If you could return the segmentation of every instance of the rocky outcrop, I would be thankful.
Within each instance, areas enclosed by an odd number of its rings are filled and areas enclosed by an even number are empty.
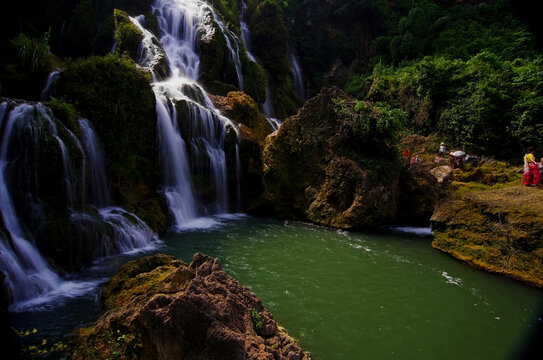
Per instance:
[[[508,276],[543,288],[543,191],[537,188],[515,186],[502,189],[472,192],[465,194],[460,200],[449,200],[438,205],[431,219],[434,238],[433,247],[449,254],[478,268]]]
[[[248,95],[243,92],[237,91],[227,92],[226,97],[218,96],[210,96],[215,106],[230,119],[235,122],[242,124],[251,129],[256,135],[261,143],[263,144],[267,135],[269,135],[273,130],[270,124],[258,109],[258,104]]]
[[[298,114],[285,120],[279,130],[268,137],[264,153],[264,181],[265,189],[260,206],[255,211],[273,210],[273,215],[292,219],[309,220],[319,224],[342,228],[357,228],[377,226],[389,221],[394,217],[396,209],[397,181],[400,167],[397,161],[397,154],[387,136],[379,133],[376,126],[376,119],[384,115],[370,104],[361,111],[355,110],[355,102],[346,96],[342,90],[334,87],[324,89],[315,97],[307,101]]]
[[[73,337],[73,344],[70,356],[74,359],[103,359],[107,358],[128,359],[269,359],[311,359],[310,354],[306,352],[274,321],[272,316],[249,290],[224,272],[218,259],[196,253],[188,266],[170,256],[160,254],[126,263],[104,288],[103,295],[107,311],[92,327],[76,331]]]

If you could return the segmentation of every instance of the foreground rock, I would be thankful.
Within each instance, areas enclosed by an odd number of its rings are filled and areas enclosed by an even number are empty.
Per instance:
[[[298,344],[274,321],[272,316],[248,289],[227,275],[221,268],[219,260],[200,254],[195,254],[192,262],[188,265],[170,256],[158,254],[128,263],[105,285],[103,292],[104,301],[107,312],[92,327],[76,331],[73,337],[73,345],[70,356],[74,359],[183,359],[311,359],[310,353],[304,353]]]
[[[543,288],[543,191],[537,188],[530,188],[516,186],[504,189],[472,192],[465,195],[459,200],[451,200],[438,205],[431,219],[434,238],[432,246],[479,268],[511,277]]]

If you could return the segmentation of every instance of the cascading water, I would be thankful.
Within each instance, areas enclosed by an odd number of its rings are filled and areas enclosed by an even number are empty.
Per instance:
[[[54,117],[50,109],[39,103],[33,104],[27,103],[17,104],[11,101],[0,104],[0,216],[0,270],[6,277],[5,282],[11,296],[12,309],[45,301],[52,296],[72,296],[86,291],[97,285],[62,281],[50,268],[34,244],[34,239],[39,240],[40,229],[46,220],[47,206],[39,196],[50,186],[55,187],[57,182],[61,185],[55,198],[56,209],[64,203],[65,208],[72,214],[69,218],[72,225],[56,225],[72,229],[78,235],[83,232],[80,225],[95,233],[97,237],[96,242],[101,249],[96,250],[92,259],[148,247],[158,240],[148,226],[136,216],[120,208],[112,207],[107,185],[103,155],[101,148],[88,120],[83,119],[79,121],[83,145],[76,136]],[[87,164],[90,181],[89,186],[90,203],[98,209],[88,212],[84,194],[86,190],[85,176]],[[43,174],[45,167],[40,166],[46,160],[48,166],[62,171],[48,170]],[[81,167],[81,177],[75,176],[77,167]],[[44,181],[51,184],[43,185]]]
[[[240,17],[240,26],[242,34],[242,38],[244,45],[245,51],[250,60],[257,62],[256,58],[251,54],[250,49],[250,31],[246,22],[246,11],[247,7],[246,2],[242,0],[242,3]],[[268,82],[266,89],[266,99],[262,106],[262,110],[269,124],[274,131],[278,129],[281,124],[280,120],[274,117],[274,111],[272,101],[271,90]]]
[[[251,61],[256,62],[257,62],[256,58],[253,56],[250,50],[250,33],[247,22],[246,21],[246,11],[247,7],[246,2],[242,0],[242,4],[240,18],[240,26],[242,35],[242,39],[246,53],[246,54]]]
[[[0,151],[0,210],[6,232],[5,236],[0,235],[0,269],[6,276],[5,282],[11,294],[13,303],[19,302],[36,297],[57,288],[61,282],[60,278],[51,270],[29,239],[19,221],[7,184],[6,172],[12,160],[9,153],[11,143],[16,140],[17,131],[24,126],[26,121],[33,118],[35,110],[34,106],[26,104],[21,104],[11,111],[4,128]],[[3,102],[0,114],[0,128],[3,127],[2,121],[5,115],[8,104]]]
[[[231,59],[234,63],[238,82],[238,86],[241,91],[243,91],[243,78],[241,66],[241,61],[239,55],[239,47],[238,45],[239,41],[234,33],[224,26],[214,11],[213,13],[213,17],[215,21],[218,25],[222,32],[227,46],[228,47]],[[229,39],[231,38],[234,40],[233,42]]]
[[[281,125],[281,121],[273,116],[274,112],[272,101],[271,92],[269,84],[268,84],[266,88],[266,100],[262,106],[262,110],[268,122],[274,131],[279,129],[280,125]]]
[[[84,224],[84,226],[106,224],[110,226],[113,237],[105,236],[101,241],[101,250],[97,253],[97,257],[111,256],[120,253],[125,253],[149,247],[159,239],[144,222],[135,215],[121,208],[112,206],[107,180],[103,150],[97,137],[88,119],[80,119],[78,123],[80,127],[85,157],[89,167],[90,184],[89,188],[91,205],[96,206],[98,215],[93,217],[81,212],[74,212],[71,217],[72,221],[77,224]]]
[[[307,99],[305,88],[303,81],[303,77],[302,70],[297,57],[295,53],[291,50],[289,58],[290,60],[290,64],[294,82],[295,90],[299,97],[304,101]]]
[[[111,205],[104,164],[105,164],[103,152],[98,140],[87,119],[81,119],[78,121],[81,131],[84,151],[89,163],[90,191],[90,201],[92,205],[99,207],[105,207]]]
[[[45,101],[43,100],[47,100],[49,96],[55,96],[56,86],[61,71],[60,69],[56,69],[50,73],[47,80],[45,87],[44,87],[40,96],[40,100]]]
[[[198,216],[228,212],[228,195],[225,151],[225,127],[234,125],[216,110],[205,92],[197,82],[200,60],[196,50],[197,36],[213,36],[214,30],[211,19],[214,19],[223,33],[236,68],[240,89],[243,85],[237,40],[221,23],[211,7],[202,0],[155,0],[152,9],[157,18],[161,34],[160,42],[169,62],[171,77],[164,81],[155,81],[152,86],[155,93],[160,152],[160,157],[164,170],[164,192],[177,228],[183,228]],[[138,64],[152,69],[153,59],[145,58]],[[142,30],[141,18],[130,18]],[[203,195],[197,189],[207,189],[207,193]],[[157,53],[150,50],[143,50],[148,54]],[[150,47],[143,42],[142,47]],[[231,36],[235,47],[230,40]]]

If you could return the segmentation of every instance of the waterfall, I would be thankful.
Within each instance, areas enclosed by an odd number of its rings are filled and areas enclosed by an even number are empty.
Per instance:
[[[254,57],[250,51],[250,32],[248,26],[246,22],[246,12],[247,6],[244,0],[242,0],[242,5],[240,17],[240,26],[242,35],[242,39],[245,49],[247,55],[250,60],[254,62],[257,62],[255,57]]]
[[[188,222],[196,217],[196,204],[193,193],[193,188],[189,170],[188,159],[185,143],[179,132],[177,126],[175,105],[165,96],[157,94],[157,104],[156,104],[159,135],[160,152],[160,156],[165,173],[165,194],[176,225],[178,225]]]
[[[49,75],[45,86],[41,93],[40,98],[41,101],[47,100],[49,96],[55,96],[56,88],[56,84],[58,80],[61,70],[59,69],[54,69],[56,70],[52,71]]]
[[[262,110],[268,122],[274,131],[278,130],[281,124],[281,121],[273,116],[274,112],[272,101],[270,85],[268,84],[266,88],[266,100],[262,106]]]
[[[100,144],[88,120],[86,119],[80,119],[78,122],[80,127],[85,156],[89,163],[90,189],[90,201],[92,205],[99,207],[105,207],[111,204],[105,170],[105,165],[103,152]]]
[[[156,16],[161,33],[160,42],[169,62],[170,70],[170,77],[163,81],[154,81],[152,85],[156,100],[157,122],[161,162],[164,170],[164,184],[163,191],[174,219],[174,226],[180,229],[200,216],[228,212],[228,196],[225,147],[226,127],[233,126],[230,120],[220,114],[197,81],[199,73],[199,57],[196,50],[197,37],[210,37],[215,34],[211,19],[215,21],[223,33],[238,76],[238,84],[241,89],[243,84],[237,39],[222,23],[208,4],[201,0],[155,0],[152,6],[152,11]],[[139,65],[148,67],[152,61],[147,60]],[[141,28],[141,18],[134,18],[138,23]]]
[[[234,63],[235,68],[238,81],[238,88],[243,92],[243,78],[241,66],[241,61],[239,55],[239,47],[238,45],[239,41],[235,34],[225,27],[220,20],[217,15],[213,12],[213,17],[215,21],[218,25],[222,32],[227,46],[229,50],[231,59]],[[232,37],[234,46],[233,46],[231,40],[230,42],[230,37]]]
[[[236,143],[235,147],[236,163],[236,187],[237,185],[236,194],[236,211],[239,212],[241,211],[241,165],[239,149],[239,143]]]
[[[97,253],[97,257],[111,256],[120,253],[125,253],[148,247],[159,239],[147,225],[135,215],[121,208],[112,206],[106,175],[105,158],[101,145],[90,123],[86,118],[78,121],[80,127],[83,144],[84,156],[89,167],[90,184],[89,188],[91,205],[95,206],[99,215],[97,220],[84,213],[73,212],[71,218],[75,224],[81,224],[86,221],[95,226],[109,225],[114,235],[112,239],[106,236],[102,240],[102,250]]]
[[[165,61],[168,66],[166,55],[163,50],[158,39],[148,30],[143,25],[145,18],[143,15],[136,17],[128,17],[131,21],[138,29],[141,33],[143,37],[139,50],[138,59],[136,59],[136,63],[145,68],[149,69],[152,75],[153,82],[158,81],[158,77],[166,77],[170,74],[157,72],[165,72],[167,69],[160,69],[161,64]]]
[[[60,278],[51,270],[32,243],[27,237],[19,221],[7,184],[6,170],[10,163],[9,152],[10,144],[16,140],[17,130],[21,128],[25,122],[34,116],[35,109],[32,105],[22,104],[12,110],[6,122],[0,150],[0,211],[2,215],[3,222],[7,235],[0,238],[0,269],[6,276],[5,282],[11,294],[13,302],[19,302],[36,297],[57,288],[61,282]],[[5,114],[8,104],[3,102],[0,113],[0,122],[5,117]],[[4,124],[0,123],[0,130]]]
[[[302,70],[297,57],[293,50],[291,50],[289,58],[294,82],[295,90],[299,97],[304,101],[305,101],[307,97],[303,80]]]
[[[60,181],[59,195],[65,192],[65,206],[71,215],[63,225],[81,235],[86,231],[92,232],[97,245],[102,248],[94,251],[92,259],[146,248],[159,240],[148,226],[135,215],[112,205],[106,179],[103,151],[89,121],[85,119],[78,120],[83,146],[77,137],[53,116],[51,110],[41,104],[5,102],[0,105],[0,216],[0,269],[6,276],[5,282],[9,290],[12,305],[18,307],[54,296],[70,296],[76,293],[80,294],[89,285],[63,281],[50,269],[33,242],[40,239],[39,234],[48,211],[57,211],[58,207],[52,210],[39,198],[40,192],[56,185],[41,185],[45,181]],[[86,183],[85,178],[87,165],[90,179],[89,188],[91,203],[97,210],[89,209],[85,202]],[[62,172],[42,174],[44,160],[53,161],[47,165],[62,167]],[[81,177],[76,176],[74,169],[81,167]],[[85,237],[73,236],[86,242]],[[19,211],[27,216],[19,216]]]

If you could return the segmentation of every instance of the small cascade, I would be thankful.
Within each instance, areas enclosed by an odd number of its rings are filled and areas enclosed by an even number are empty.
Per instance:
[[[243,92],[243,77],[241,65],[241,61],[239,55],[239,45],[238,47],[239,40],[235,34],[223,25],[223,24],[215,13],[213,11],[213,17],[215,21],[218,25],[221,30],[224,36],[225,41],[230,53],[230,57],[234,64],[238,81],[238,88]],[[233,41],[230,40],[231,37]]]
[[[236,192],[236,210],[237,212],[241,212],[241,163],[239,149],[239,143],[236,143],[235,147],[236,163],[236,187],[237,185]]]
[[[103,250],[95,256],[100,257],[110,256],[121,253],[125,253],[148,247],[158,240],[156,234],[140,219],[135,215],[121,208],[112,206],[106,175],[105,158],[101,145],[90,123],[86,118],[78,121],[80,127],[85,160],[88,164],[90,181],[89,190],[91,203],[97,210],[98,216],[93,217],[83,213],[73,212],[71,218],[76,225],[86,223],[99,227],[107,223],[111,228],[112,238],[106,235],[100,241]]]
[[[29,121],[34,118],[35,110],[34,105],[22,104],[13,109],[10,113],[5,126],[0,122],[0,129],[4,126],[0,152],[0,210],[6,232],[4,237],[0,232],[0,269],[6,276],[5,282],[15,303],[30,299],[51,291],[59,286],[61,282],[60,278],[48,267],[45,261],[34,246],[20,223],[8,188],[6,172],[12,160],[9,155],[10,145],[17,139],[18,131]],[[0,120],[3,122],[8,104],[3,102],[0,114]]]
[[[294,82],[295,90],[299,97],[304,101],[308,98],[307,97],[303,80],[302,70],[297,57],[295,53],[291,50],[289,58]]]
[[[274,131],[278,130],[281,124],[281,121],[273,116],[274,112],[272,101],[271,92],[269,84],[268,84],[266,88],[266,100],[264,104],[262,106],[262,111],[264,114],[268,122]]]
[[[88,161],[89,166],[90,194],[90,203],[99,208],[109,206],[111,203],[106,176],[104,156],[101,146],[88,120],[86,119],[80,119],[79,124],[81,131],[82,141],[84,149],[85,157]]]
[[[56,84],[58,80],[61,71],[60,69],[56,69],[50,73],[47,80],[46,84],[40,95],[40,100],[43,101],[47,100],[50,96],[55,96],[56,90]]]
[[[152,75],[153,82],[157,82],[159,77],[166,77],[170,74],[164,73],[167,69],[161,69],[162,64],[165,68],[168,65],[166,55],[163,50],[158,39],[148,30],[144,26],[145,17],[141,15],[137,17],[129,17],[132,23],[136,26],[143,36],[139,51],[138,58],[135,62],[139,65],[150,70]]]
[[[185,143],[178,129],[175,105],[164,95],[160,95],[155,91],[157,102],[156,106],[157,112],[158,130],[160,149],[160,157],[165,174],[164,191],[176,225],[183,224],[197,217],[196,204],[193,193],[194,193],[188,162],[188,158]]]
[[[252,54],[250,50],[250,32],[248,26],[246,22],[246,14],[247,6],[244,0],[242,0],[242,4],[240,18],[240,26],[242,35],[242,39],[245,49],[247,55],[250,60],[254,62],[257,62],[255,57]]]

